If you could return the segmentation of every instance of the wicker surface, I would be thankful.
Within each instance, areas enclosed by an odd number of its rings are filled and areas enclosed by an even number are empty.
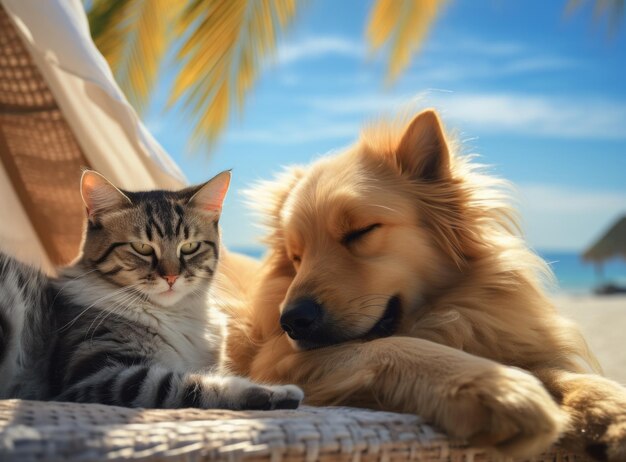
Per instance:
[[[485,452],[448,439],[415,416],[347,408],[320,408],[306,407],[293,411],[265,411],[243,412],[194,410],[136,410],[109,406],[6,400],[0,402],[0,460],[31,461],[54,460],[62,461],[121,460],[195,461],[210,460],[291,461],[331,461],[412,460],[428,462],[435,461],[491,461]],[[585,460],[554,450],[533,460],[570,462]]]
[[[82,167],[88,167],[88,163],[46,83],[5,11],[0,4],[0,160],[8,173],[15,189],[52,263],[57,264],[66,264],[77,255],[84,216],[84,208],[77,192]]]

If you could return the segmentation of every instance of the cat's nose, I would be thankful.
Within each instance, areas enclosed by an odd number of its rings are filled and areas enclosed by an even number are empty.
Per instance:
[[[163,280],[164,278],[170,287],[172,287],[176,281],[178,279],[179,275],[163,275]]]

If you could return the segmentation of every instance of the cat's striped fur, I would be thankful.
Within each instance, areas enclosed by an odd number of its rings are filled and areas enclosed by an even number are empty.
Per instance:
[[[217,222],[229,179],[229,173],[220,175],[204,185],[175,192],[157,191],[134,193],[118,190],[95,172],[88,172],[83,176],[82,191],[89,217],[81,255],[74,265],[60,270],[59,278],[51,278],[0,253],[0,398],[48,399],[158,408],[192,407],[242,409],[296,407],[302,398],[301,390],[292,386],[263,386],[220,373],[221,354],[225,323],[219,312],[211,309],[209,286],[218,263],[219,235]]]

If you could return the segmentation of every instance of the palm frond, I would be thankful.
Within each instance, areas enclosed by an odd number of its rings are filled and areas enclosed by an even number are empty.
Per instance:
[[[108,2],[95,0],[92,4],[88,14],[92,38],[100,51],[104,55],[112,69],[116,69],[119,65],[121,59],[124,42],[123,39],[127,32],[128,22],[124,21],[129,4],[129,0],[122,0],[115,2]]]
[[[600,22],[603,18],[607,18],[608,22],[608,29],[609,33],[615,33],[623,20],[625,8],[625,0],[592,0],[591,2],[588,0],[569,0],[566,5],[565,13],[569,15],[573,14],[577,10],[581,8],[586,4],[592,3],[593,13],[593,18],[595,22]]]
[[[420,48],[430,28],[447,0],[377,0],[372,8],[366,31],[366,37],[372,50],[378,51],[387,43],[389,47],[388,70],[387,75],[388,81],[394,81],[410,63],[412,57]]]
[[[89,21],[94,42],[108,61],[120,85],[133,105],[140,111],[145,107],[157,77],[160,65],[169,45],[171,38],[170,30],[172,21],[186,2],[179,0],[94,0],[89,13]]]
[[[212,0],[208,2],[194,1],[190,2],[179,17],[177,30],[185,36],[176,56],[183,62],[170,97],[170,104],[182,98],[185,107],[194,115],[198,116],[194,131],[194,139],[213,141],[226,124],[233,100],[241,110],[245,96],[257,78],[263,60],[274,50],[277,36],[294,18],[296,10],[296,0]]]

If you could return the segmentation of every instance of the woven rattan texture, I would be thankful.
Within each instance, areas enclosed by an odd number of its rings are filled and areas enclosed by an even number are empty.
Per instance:
[[[77,255],[83,223],[84,210],[78,191],[81,168],[89,165],[44,80],[4,9],[0,5],[0,158],[27,213],[51,261],[56,264],[65,264]]]
[[[428,462],[442,461],[477,462],[492,460],[486,452],[450,440],[415,416],[347,408],[320,408],[306,407],[292,411],[266,411],[244,412],[199,410],[137,410],[99,405],[0,400],[0,461],[68,461],[111,460],[200,461],[212,460],[235,461],[239,460],[280,462],[303,461],[399,461],[409,460]],[[534,459],[538,462],[579,462],[585,460],[554,450]]]

